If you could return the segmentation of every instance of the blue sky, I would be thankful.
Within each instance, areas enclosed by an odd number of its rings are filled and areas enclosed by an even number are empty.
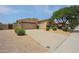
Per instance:
[[[54,11],[58,10],[58,9],[68,6],[66,5],[0,5],[0,22],[5,23],[14,23],[17,19],[28,18],[37,18],[41,20],[48,18],[50,18]]]

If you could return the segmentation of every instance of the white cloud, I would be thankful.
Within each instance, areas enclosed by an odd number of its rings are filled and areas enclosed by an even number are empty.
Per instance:
[[[10,14],[18,12],[17,11],[17,10],[12,9],[11,7],[5,6],[0,6],[0,14]]]

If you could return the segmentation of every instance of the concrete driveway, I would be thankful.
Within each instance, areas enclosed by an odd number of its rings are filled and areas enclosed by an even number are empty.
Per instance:
[[[70,35],[68,39],[64,42],[63,43],[55,52],[66,53],[79,53],[79,26],[77,27],[76,27],[72,33]]]
[[[26,30],[26,33],[30,36],[36,41],[42,45],[43,46],[47,48],[48,48],[48,52],[54,52],[62,43],[63,42],[67,39],[68,35],[63,35],[55,33],[50,32],[43,30]]]

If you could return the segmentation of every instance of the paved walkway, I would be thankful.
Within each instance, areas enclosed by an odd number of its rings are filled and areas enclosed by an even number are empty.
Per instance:
[[[66,52],[71,53],[71,52],[74,53],[79,53],[79,26],[77,27],[76,28],[71,34],[68,39],[64,42],[63,43],[55,52],[58,52],[63,53],[61,52],[65,53],[63,52],[68,53]]]
[[[32,38],[43,46],[47,48],[49,48],[48,52],[53,52],[57,49],[60,44],[61,46],[61,44],[68,36],[67,35],[63,35],[55,33],[42,30],[26,30],[26,33],[32,37]]]

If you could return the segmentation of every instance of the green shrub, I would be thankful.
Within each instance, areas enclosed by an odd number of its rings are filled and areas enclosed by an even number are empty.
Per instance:
[[[63,30],[64,31],[68,31],[68,27],[64,27]]]
[[[55,26],[50,27],[52,28],[52,30],[56,31],[57,29],[57,27]]]
[[[20,36],[25,35],[25,30],[20,28],[16,28],[15,31],[17,34],[18,35]]]
[[[15,31],[16,32],[20,29],[22,28],[16,28]]]
[[[36,29],[39,29],[39,26],[37,24]]]
[[[46,31],[49,31],[49,28],[46,28]]]
[[[50,27],[50,26],[47,25],[46,27],[46,31],[49,31]]]

